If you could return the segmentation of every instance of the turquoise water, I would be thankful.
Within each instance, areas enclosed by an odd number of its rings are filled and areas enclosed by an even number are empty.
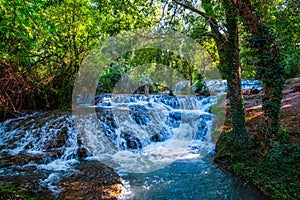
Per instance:
[[[266,199],[260,194],[261,193],[244,182],[238,180],[212,163],[213,156],[208,156],[208,157],[201,159],[180,160],[162,169],[147,173],[126,173],[122,174],[122,178],[127,181],[127,187],[122,199],[150,200],[167,199],[189,199],[193,200],[204,199],[215,200],[213,199],[248,200],[255,200]]]

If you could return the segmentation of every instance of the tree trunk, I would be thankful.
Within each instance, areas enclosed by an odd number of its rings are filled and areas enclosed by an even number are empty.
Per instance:
[[[271,31],[261,23],[252,8],[249,0],[232,0],[233,5],[235,5],[238,9],[240,14],[244,19],[247,25],[254,36],[253,41],[254,46],[258,49],[258,55],[260,60],[257,69],[258,74],[264,85],[263,109],[264,113],[264,122],[262,130],[260,132],[260,137],[264,142],[273,137],[277,134],[279,127],[279,118],[282,95],[282,91],[284,82],[284,68],[280,65],[279,56],[279,52],[276,45]]]
[[[238,12],[236,8],[231,4],[230,0],[223,0],[222,3],[226,13],[226,25],[228,37],[223,34],[221,34],[218,27],[216,27],[217,22],[214,20],[210,20],[210,24],[211,28],[215,33],[214,39],[216,43],[218,51],[220,62],[219,70],[223,78],[227,79],[228,87],[228,96],[230,108],[229,116],[231,121],[233,133],[233,141],[237,144],[244,143],[247,137],[247,132],[244,114],[244,108],[242,96],[241,83],[240,63],[239,58],[238,26],[237,24],[238,20]],[[213,9],[212,4],[210,0],[204,0],[203,3],[205,3],[208,11]]]
[[[238,29],[237,22],[238,12],[236,8],[232,5],[231,0],[223,0],[222,3],[226,11],[226,23],[228,31],[228,39],[225,34],[221,32],[217,21],[213,17],[212,15],[207,13],[212,13],[214,9],[213,9],[211,0],[202,0],[202,5],[205,11],[205,13],[187,4],[181,3],[176,0],[172,0],[177,4],[182,6],[194,12],[199,14],[208,20],[211,29],[214,34],[213,38],[217,46],[220,62],[218,68],[222,77],[226,79],[228,83],[228,93],[230,104],[230,115],[234,136],[234,140],[240,143],[244,142],[247,136],[247,132],[245,123],[244,110],[242,98],[240,70],[238,40]]]
[[[228,95],[230,102],[230,114],[233,131],[234,138],[234,142],[237,144],[244,143],[247,137],[247,132],[245,119],[244,114],[244,110],[242,93],[241,84],[241,77],[239,55],[238,27],[238,13],[236,8],[231,4],[230,5],[230,0],[223,0],[223,5],[225,9],[226,17],[226,24],[228,36],[227,47],[227,52],[225,61],[227,66],[226,69],[226,77],[228,85]]]

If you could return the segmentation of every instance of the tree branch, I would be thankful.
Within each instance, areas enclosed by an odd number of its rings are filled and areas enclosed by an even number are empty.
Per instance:
[[[201,11],[197,9],[190,5],[182,3],[177,0],[174,0],[172,1],[179,5],[192,11],[196,13],[209,20],[211,17],[204,12]]]
[[[211,16],[207,14],[206,13],[199,10],[190,5],[183,3],[182,3],[177,0],[174,0],[172,1],[179,5],[196,13],[207,19],[209,23],[211,28],[215,34],[218,40],[219,40],[223,41],[224,39],[221,33],[220,32],[218,24],[216,20]]]

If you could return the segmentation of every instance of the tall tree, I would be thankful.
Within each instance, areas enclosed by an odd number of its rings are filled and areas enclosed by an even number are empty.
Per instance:
[[[259,12],[258,16],[263,19],[261,21],[272,30],[278,48],[284,65],[287,78],[294,77],[298,75],[300,71],[300,53],[299,49],[300,33],[299,35],[300,27],[300,13],[299,9],[300,5],[300,2],[296,0],[291,0],[287,1],[283,0],[277,0],[275,1],[268,1],[263,3],[256,8],[256,12]]]
[[[155,8],[150,2],[146,1],[127,2],[126,0],[118,1],[106,1],[72,0],[66,0],[53,6],[48,7],[45,11],[44,19],[47,23],[52,31],[48,36],[47,42],[52,45],[45,47],[50,48],[56,53],[54,56],[59,62],[60,66],[55,69],[56,73],[54,82],[59,85],[55,86],[60,90],[58,97],[62,107],[66,107],[70,105],[73,86],[77,72],[83,60],[99,43],[107,37],[118,33],[123,30],[129,30],[135,28],[147,26],[151,25],[153,23]],[[147,6],[148,10],[143,9]]]
[[[230,115],[234,137],[234,142],[240,143],[244,142],[247,136],[247,131],[245,122],[243,100],[241,89],[241,77],[239,57],[238,38],[238,13],[235,7],[231,5],[230,1],[226,0],[222,0],[221,4],[225,12],[225,21],[223,25],[218,22],[218,19],[215,18],[214,6],[212,0],[202,0],[202,7],[204,11],[199,10],[194,6],[186,2],[182,2],[177,0],[173,0],[176,4],[181,6],[199,15],[206,20],[205,22],[209,24],[211,32],[210,32],[215,42],[217,48],[219,63],[218,67],[223,77],[227,80],[228,84],[228,95],[230,103]],[[225,23],[225,28],[221,29]]]
[[[238,22],[238,12],[236,8],[231,4],[230,5],[230,0],[222,0],[222,4],[225,10],[226,16],[226,26],[228,35],[227,44],[226,65],[227,65],[226,74],[228,85],[228,90],[230,102],[230,113],[232,120],[232,124],[235,141],[236,143],[244,142],[247,136],[246,133],[247,133],[245,120],[244,115],[244,109],[242,93],[241,88],[241,72],[239,52],[239,45]]]
[[[264,111],[264,121],[263,128],[260,132],[261,139],[265,142],[269,139],[273,137],[277,134],[279,127],[279,118],[284,80],[284,67],[281,65],[280,60],[279,52],[274,38],[271,30],[259,19],[252,6],[249,0],[232,0],[232,4],[238,9],[240,14],[245,21],[249,29],[254,36],[252,42],[255,47],[258,51],[259,62],[257,68],[259,78],[263,81],[264,85],[263,109]]]

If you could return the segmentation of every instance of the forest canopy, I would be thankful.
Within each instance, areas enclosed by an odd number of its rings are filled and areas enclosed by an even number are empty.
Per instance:
[[[170,29],[186,34],[191,37],[207,50],[225,78],[222,58],[216,37],[223,38],[218,41],[226,41],[228,36],[228,29],[226,23],[224,2],[216,0],[208,1],[147,1],[137,0],[133,1],[123,0],[119,1],[77,0],[1,0],[0,28],[0,83],[1,87],[0,96],[1,118],[26,109],[36,109],[41,108],[45,109],[66,108],[70,107],[73,84],[79,67],[88,54],[104,40],[123,31],[146,27]],[[260,1],[251,2],[258,17],[272,31],[280,53],[280,58],[284,67],[285,77],[292,77],[299,73],[299,19],[298,0],[285,1],[278,0],[270,2]],[[243,18],[239,17],[237,23],[239,31],[238,35],[239,39],[241,74],[243,78],[259,79],[255,65],[258,61],[258,53],[251,43],[252,35]],[[101,75],[99,83],[100,87],[105,87],[102,92],[109,92],[112,85],[122,73],[140,63],[152,60],[157,61],[157,52],[150,49],[142,51],[143,56],[137,57],[134,62],[125,57],[115,61],[105,73]],[[189,71],[189,64],[179,60],[179,55],[171,55],[162,62],[167,62],[184,75],[192,84],[200,78],[194,70]]]

